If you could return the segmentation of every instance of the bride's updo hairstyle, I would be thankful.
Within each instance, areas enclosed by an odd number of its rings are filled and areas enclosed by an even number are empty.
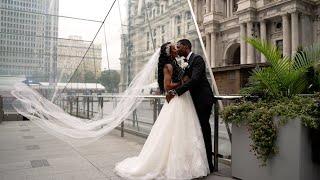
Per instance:
[[[172,61],[170,54],[171,50],[171,42],[167,42],[161,46],[160,54],[158,62],[158,82],[160,90],[160,92],[162,95],[165,91],[164,86],[164,78],[163,69],[166,64],[170,64]]]

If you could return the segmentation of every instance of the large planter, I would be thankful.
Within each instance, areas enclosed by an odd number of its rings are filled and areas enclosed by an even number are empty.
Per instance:
[[[303,126],[300,120],[291,120],[284,126],[279,129],[277,140],[277,145],[279,149],[279,153],[272,158],[267,162],[267,166],[261,167],[259,162],[254,154],[250,151],[251,149],[250,145],[252,141],[249,137],[249,133],[244,126],[236,127],[238,126],[232,126],[232,176],[244,180],[320,180],[320,166],[312,161],[312,157],[311,141],[309,129]]]
[[[4,116],[3,105],[3,99],[1,95],[0,96],[0,123],[4,120]]]

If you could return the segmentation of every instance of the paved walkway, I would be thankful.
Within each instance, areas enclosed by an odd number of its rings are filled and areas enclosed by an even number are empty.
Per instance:
[[[47,133],[40,128],[29,121],[20,121],[18,122],[2,122],[0,125],[0,180],[93,180],[122,179],[113,173],[114,164],[129,156],[137,155],[142,147],[145,139],[140,138],[128,135],[124,138],[120,138],[119,131],[114,131],[90,145],[78,148],[74,148],[68,144]],[[218,180],[229,180],[229,178],[211,175],[203,179]]]

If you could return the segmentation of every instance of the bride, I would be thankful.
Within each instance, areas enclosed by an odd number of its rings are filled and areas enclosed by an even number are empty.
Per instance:
[[[128,158],[116,164],[115,171],[119,176],[129,179],[191,179],[208,175],[210,171],[209,170],[203,138],[199,122],[190,93],[188,92],[182,95],[174,97],[169,103],[165,103],[139,155],[135,157]],[[158,62],[158,81],[161,92],[164,93],[181,85],[182,81],[183,70],[179,66],[176,61],[177,53],[175,46],[169,42],[162,45]]]

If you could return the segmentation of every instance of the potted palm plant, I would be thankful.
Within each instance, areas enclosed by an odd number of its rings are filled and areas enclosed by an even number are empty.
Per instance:
[[[266,57],[269,66],[265,68],[257,68],[253,71],[249,81],[249,85],[240,92],[247,95],[254,95],[260,98],[254,102],[245,100],[229,106],[222,111],[223,120],[228,123],[232,123],[232,175],[238,178],[248,180],[283,180],[287,179],[294,180],[312,180],[320,179],[320,167],[312,158],[312,147],[316,148],[315,144],[319,144],[320,137],[316,138],[310,138],[310,130],[316,132],[320,125],[320,109],[319,104],[320,100],[319,91],[320,78],[318,68],[320,53],[320,46],[313,46],[309,48],[302,48],[293,58],[284,56],[281,53],[276,47],[258,39],[247,39],[247,42],[253,46]],[[301,95],[306,93],[310,95]],[[313,133],[316,137],[317,133]]]

